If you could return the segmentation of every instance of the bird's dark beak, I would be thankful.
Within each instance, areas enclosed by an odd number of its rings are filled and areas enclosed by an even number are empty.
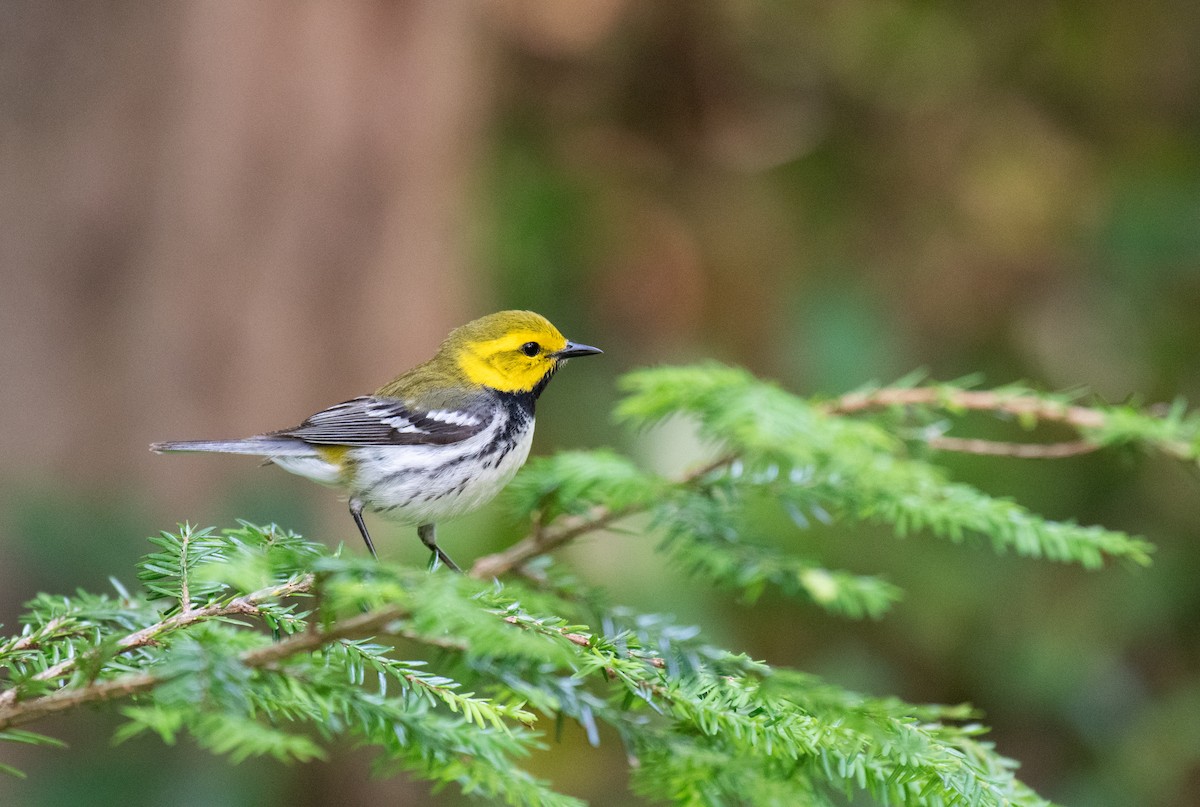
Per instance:
[[[565,347],[553,354],[556,359],[566,359],[576,357],[599,354],[604,353],[601,349],[594,347],[568,341]]]

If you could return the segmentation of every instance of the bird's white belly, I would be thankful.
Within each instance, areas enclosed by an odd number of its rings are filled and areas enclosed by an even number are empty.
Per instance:
[[[418,524],[433,523],[470,511],[488,502],[506,486],[526,460],[531,446],[534,431],[532,422],[514,437],[505,453],[494,440],[503,420],[498,418],[491,426],[468,440],[446,446],[375,446],[352,449],[353,493],[369,508],[398,521]]]

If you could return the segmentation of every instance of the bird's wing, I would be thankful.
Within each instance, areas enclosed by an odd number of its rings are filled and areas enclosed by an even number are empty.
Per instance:
[[[402,445],[445,445],[459,442],[475,435],[487,428],[491,420],[486,410],[479,407],[424,409],[394,398],[367,396],[346,401],[314,414],[297,427],[274,432],[272,436],[292,437],[314,444],[354,446]]]

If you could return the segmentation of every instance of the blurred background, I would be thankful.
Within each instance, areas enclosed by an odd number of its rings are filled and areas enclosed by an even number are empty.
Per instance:
[[[1200,401],[1200,21],[1189,0],[983,3],[727,0],[296,2],[290,0],[61,3],[2,0],[0,25],[0,620],[10,632],[23,603],[39,591],[106,590],[110,574],[130,584],[147,536],[181,522],[275,521],[359,552],[358,537],[336,496],[246,458],[152,456],[152,440],[238,436],[294,424],[319,408],[371,390],[432,352],[450,327],[501,307],[533,308],[606,356],[566,369],[542,401],[535,453],[608,444],[671,465],[672,440],[639,440],[610,423],[615,376],[632,366],[709,357],[745,365],[803,394],[833,394],[923,368],[939,380],[979,373],[992,385],[1023,379],[1051,390],[1086,386],[1107,401]],[[691,584],[625,535],[598,538],[563,555],[622,602],[701,623],[715,641],[771,662],[813,671],[846,686],[916,701],[973,702],[985,710],[999,750],[1022,761],[1022,777],[1044,795],[1068,805],[1200,805],[1200,474],[1162,458],[1128,453],[1043,461],[945,457],[955,476],[1048,514],[1145,534],[1160,547],[1152,569],[1086,572],[858,528],[797,536],[838,567],[885,574],[909,595],[882,623],[857,624],[768,596],[752,607]],[[112,714],[89,712],[40,727],[70,740],[71,751],[0,748],[30,779],[0,779],[0,804],[188,805],[459,804],[457,794],[370,776],[368,754],[337,747],[328,762],[288,768],[263,760],[232,767],[184,741],[170,749],[151,739],[111,748]],[[569,731],[529,765],[563,790],[604,806],[640,803],[618,786],[626,763],[614,736],[595,751]],[[499,504],[444,528],[442,542],[462,562],[514,540],[520,532]],[[377,544],[393,557],[424,561],[412,531],[373,522]],[[962,434],[1012,436],[983,422]]]

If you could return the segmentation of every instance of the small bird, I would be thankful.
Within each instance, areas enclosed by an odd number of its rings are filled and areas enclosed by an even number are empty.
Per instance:
[[[528,457],[533,435],[535,402],[566,359],[602,353],[601,349],[568,341],[548,320],[535,312],[510,310],[487,315],[451,331],[433,358],[394,379],[372,395],[353,398],[312,415],[298,426],[242,439],[162,442],[151,445],[154,452],[213,452],[258,455],[288,471],[349,493],[349,510],[372,556],[377,554],[362,515],[366,509],[405,523],[417,525],[418,536],[438,561],[457,571],[462,571],[437,544],[435,524],[475,509],[490,501],[509,482]]]

